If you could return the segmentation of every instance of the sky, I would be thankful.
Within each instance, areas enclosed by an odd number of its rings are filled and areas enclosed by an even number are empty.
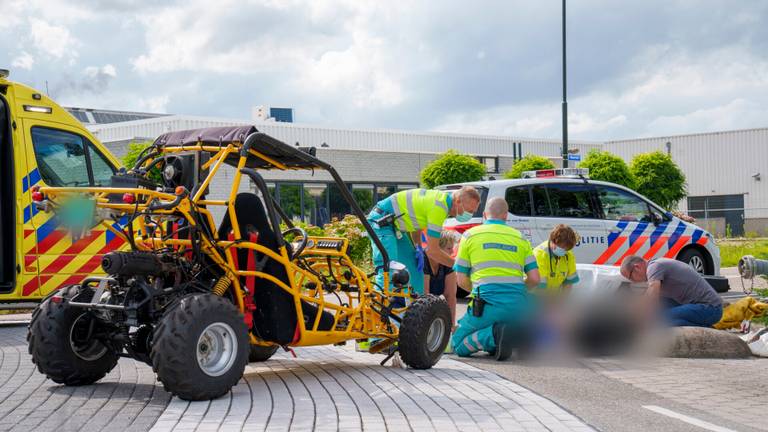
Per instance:
[[[402,129],[557,139],[561,137],[562,67],[560,0],[449,1],[281,0],[183,0],[0,0],[0,68],[11,68],[11,78],[40,89],[65,106],[248,119],[254,106],[293,107],[296,122],[334,127]],[[567,13],[569,138],[596,141],[705,132],[768,126],[768,0],[570,0]]]

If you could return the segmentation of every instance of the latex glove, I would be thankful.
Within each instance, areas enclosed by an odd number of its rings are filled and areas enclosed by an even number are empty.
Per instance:
[[[414,256],[417,266],[419,273],[422,273],[424,268],[425,262],[425,253],[423,248],[419,245],[417,245],[415,249]]]

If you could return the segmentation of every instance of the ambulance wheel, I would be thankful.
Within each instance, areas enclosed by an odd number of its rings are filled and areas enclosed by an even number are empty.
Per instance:
[[[269,346],[254,345],[250,345],[250,349],[248,358],[249,362],[262,362],[270,359],[278,350],[279,346],[275,345]]]
[[[155,328],[150,356],[152,361],[153,368],[165,390],[185,400],[193,401],[214,399],[227,393],[241,379],[248,360],[249,348],[249,340],[248,331],[242,315],[234,305],[226,299],[212,294],[190,294],[182,298],[165,313],[160,322]]]
[[[703,253],[698,250],[691,248],[689,248],[678,255],[677,260],[678,260],[687,264],[695,270],[702,275],[709,274],[707,262],[705,258]]]
[[[448,344],[451,332],[451,314],[449,306],[444,298],[432,295],[427,295],[419,298],[407,308],[399,332],[399,350],[402,361],[413,369],[429,369],[437,363]]]
[[[111,347],[93,336],[99,329],[99,322],[91,313],[83,309],[70,306],[68,300],[76,296],[81,289],[79,285],[62,287],[55,296],[62,297],[63,301],[51,302],[51,294],[40,304],[33,314],[27,337],[28,350],[32,357],[32,362],[37,365],[38,370],[54,382],[70,386],[76,386],[92,384],[107,375],[117,364],[119,354]],[[86,302],[91,299],[81,299]]]

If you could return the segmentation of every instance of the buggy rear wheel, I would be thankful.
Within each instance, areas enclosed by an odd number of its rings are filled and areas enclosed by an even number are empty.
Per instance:
[[[250,345],[249,357],[248,358],[249,362],[262,362],[268,360],[276,353],[280,346],[274,345],[267,346],[255,345]]]
[[[444,298],[431,295],[427,295],[419,298],[407,308],[399,333],[399,349],[401,358],[405,364],[415,369],[428,369],[438,362],[448,343],[450,336],[452,322],[450,308]]]
[[[74,386],[91,384],[101,379],[117,365],[118,353],[93,335],[99,330],[99,321],[89,312],[83,309],[70,306],[69,301],[81,291],[80,285],[61,288],[56,295],[64,298],[60,302],[52,302],[50,295],[41,303],[33,314],[27,337],[29,352],[39,371],[56,383]]]
[[[154,333],[151,354],[153,368],[167,391],[186,400],[206,400],[218,397],[228,392],[240,380],[248,360],[249,346],[248,333],[242,315],[232,303],[221,297],[211,294],[193,294],[184,297],[166,312]]]

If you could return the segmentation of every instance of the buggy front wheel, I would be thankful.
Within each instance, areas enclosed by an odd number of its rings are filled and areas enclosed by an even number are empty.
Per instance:
[[[221,297],[205,293],[185,296],[174,306],[166,312],[154,333],[151,354],[153,368],[167,391],[186,400],[209,400],[223,395],[231,389],[241,378],[248,360],[249,348],[249,337],[242,315],[232,303]]]
[[[267,346],[257,345],[250,345],[249,358],[248,357],[249,362],[262,362],[268,360],[276,353],[280,346],[274,345]]]
[[[444,298],[432,295],[427,295],[419,298],[407,308],[399,333],[399,350],[401,358],[405,364],[415,369],[429,369],[438,362],[448,343],[451,332],[451,314],[449,306]]]

